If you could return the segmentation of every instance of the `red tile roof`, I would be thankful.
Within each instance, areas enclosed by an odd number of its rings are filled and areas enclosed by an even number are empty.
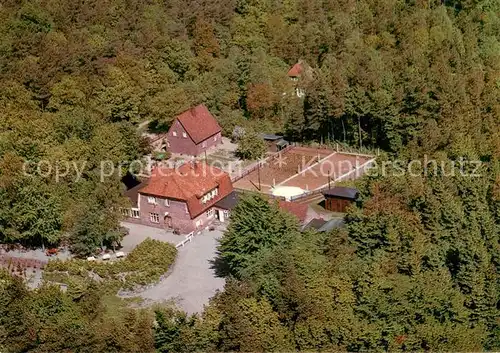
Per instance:
[[[216,120],[206,107],[205,105],[201,104],[180,114],[176,119],[179,121],[193,141],[197,144],[207,139],[221,131],[221,128]]]
[[[289,70],[287,75],[290,77],[299,77],[301,74],[303,70],[301,63],[297,63]]]
[[[301,204],[293,202],[285,201],[279,201],[278,205],[281,209],[290,213],[299,219],[299,220],[302,224],[306,219],[307,217],[308,205],[306,204]]]
[[[166,198],[186,201],[191,218],[194,218],[211,207],[216,203],[228,195],[234,190],[229,175],[220,169],[210,166],[203,162],[195,162],[193,163],[187,163],[177,168],[159,168],[154,169],[148,184],[138,192],[138,193]],[[206,193],[216,188],[218,187],[218,195],[203,205],[200,200]]]

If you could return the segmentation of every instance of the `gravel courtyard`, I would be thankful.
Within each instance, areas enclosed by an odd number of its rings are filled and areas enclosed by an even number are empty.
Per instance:
[[[214,258],[218,238],[222,237],[222,228],[214,231],[205,231],[194,237],[192,241],[179,249],[176,261],[170,275],[155,286],[137,294],[145,300],[148,305],[156,302],[173,301],[182,309],[188,313],[202,312],[203,307],[216,292],[223,289],[225,280],[215,276],[209,261]],[[148,237],[176,244],[183,240],[184,236],[175,235],[164,230],[128,223],[121,224],[129,229],[130,233],[122,243],[125,251],[129,252],[135,246]]]

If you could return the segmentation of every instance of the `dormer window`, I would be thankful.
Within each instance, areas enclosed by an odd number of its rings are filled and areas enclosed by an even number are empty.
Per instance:
[[[218,187],[217,187],[204,195],[201,199],[201,203],[204,204],[216,197],[218,194]]]
[[[183,132],[182,134],[183,138],[187,138],[187,136],[186,132]]]
[[[156,205],[157,203],[156,198],[152,196],[148,196],[148,202],[149,204],[153,204]]]

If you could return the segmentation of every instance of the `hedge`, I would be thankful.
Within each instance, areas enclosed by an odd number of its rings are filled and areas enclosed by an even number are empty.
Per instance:
[[[45,269],[44,274],[44,278],[49,280],[52,278],[61,278],[61,275],[72,276],[94,277],[98,275],[102,281],[118,281],[123,289],[131,290],[136,287],[151,284],[159,281],[160,277],[167,272],[175,260],[177,253],[177,249],[171,244],[147,238],[132,251],[124,259],[112,262],[96,261],[90,261],[77,259],[65,260],[50,260]]]

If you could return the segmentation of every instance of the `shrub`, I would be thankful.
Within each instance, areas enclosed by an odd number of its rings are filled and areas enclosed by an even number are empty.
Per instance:
[[[264,140],[257,135],[254,131],[250,130],[251,131],[246,131],[240,140],[236,152],[237,156],[242,159],[249,160],[249,159],[253,160],[261,158],[266,152],[267,149]]]
[[[157,161],[160,161],[167,160],[171,157],[171,153],[167,151],[159,152],[160,151],[155,151],[153,154],[153,159]]]

